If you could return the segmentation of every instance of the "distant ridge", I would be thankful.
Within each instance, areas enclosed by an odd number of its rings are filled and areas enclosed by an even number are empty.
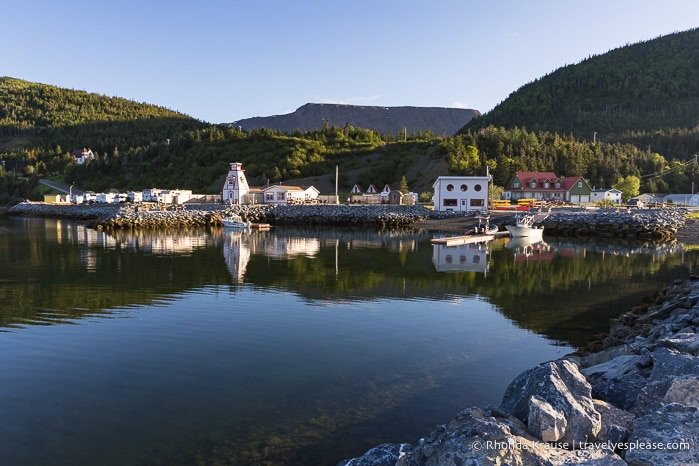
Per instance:
[[[523,86],[511,94],[492,110],[467,124],[464,131],[481,129],[490,125],[507,128],[518,127],[533,131],[548,131],[573,134],[591,140],[597,132],[609,140],[629,132],[654,132],[660,129],[694,129],[699,121],[699,27],[618,48],[601,55],[593,56],[577,64],[564,66],[551,73]]]
[[[291,133],[297,130],[302,132],[320,130],[326,124],[343,127],[347,124],[354,127],[370,129],[386,134],[399,134],[407,130],[407,134],[423,132],[428,130],[436,134],[452,135],[474,118],[480,116],[480,112],[472,109],[404,106],[396,107],[344,105],[340,104],[319,104],[309,103],[300,107],[293,113],[282,115],[242,119],[233,123],[245,130],[267,128],[287,133]]]

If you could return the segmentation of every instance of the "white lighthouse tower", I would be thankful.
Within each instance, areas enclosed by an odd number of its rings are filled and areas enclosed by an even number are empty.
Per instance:
[[[242,167],[242,163],[235,162],[230,164],[230,168],[223,187],[222,194],[222,199],[224,203],[231,204],[243,204],[243,198],[250,190],[244,171]]]

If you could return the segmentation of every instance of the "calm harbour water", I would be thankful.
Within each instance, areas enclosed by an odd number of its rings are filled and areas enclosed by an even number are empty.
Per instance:
[[[542,361],[561,357],[607,327],[608,320],[675,279],[697,272],[699,253],[676,245],[650,246],[641,244],[563,241],[545,237],[547,247],[507,244],[507,240],[448,249],[429,245],[431,234],[282,228],[242,235],[217,229],[205,231],[105,234],[68,221],[0,217],[0,458],[9,465],[62,465],[333,464],[382,442],[415,442],[468,405],[498,404],[507,384],[522,371]]]

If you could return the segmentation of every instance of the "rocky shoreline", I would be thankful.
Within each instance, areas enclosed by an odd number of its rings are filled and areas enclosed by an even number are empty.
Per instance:
[[[166,209],[148,209],[130,204],[114,205],[61,205],[27,202],[11,207],[8,214],[67,218],[79,220],[89,220],[89,226],[96,229],[108,229],[167,228],[221,225],[221,219],[231,213],[239,214],[243,219],[256,223],[303,225],[367,226],[381,229],[406,227],[429,228],[430,222],[441,224],[452,222],[469,223],[476,213],[452,212],[435,212],[421,206],[308,205],[258,205],[226,206],[219,204],[202,204]],[[687,222],[687,211],[683,209],[663,209],[622,211],[607,209],[591,211],[556,211],[542,221],[546,235],[585,237],[593,236],[665,240],[673,238]],[[493,213],[493,222],[502,226],[514,220],[514,214]]]
[[[613,322],[609,334],[595,341],[585,350],[554,361],[546,362],[524,372],[509,385],[499,407],[467,408],[415,444],[386,444],[370,449],[363,456],[339,462],[338,466],[507,465],[549,465],[580,464],[600,466],[699,465],[699,340],[696,333],[699,326],[699,280],[693,276],[687,281],[678,281],[626,312]]]

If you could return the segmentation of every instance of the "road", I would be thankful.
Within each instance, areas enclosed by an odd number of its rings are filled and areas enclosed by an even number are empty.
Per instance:
[[[49,180],[43,179],[39,179],[39,183],[66,194],[74,194],[79,195],[83,194],[83,191],[79,190],[74,187],[69,186],[61,184]]]

